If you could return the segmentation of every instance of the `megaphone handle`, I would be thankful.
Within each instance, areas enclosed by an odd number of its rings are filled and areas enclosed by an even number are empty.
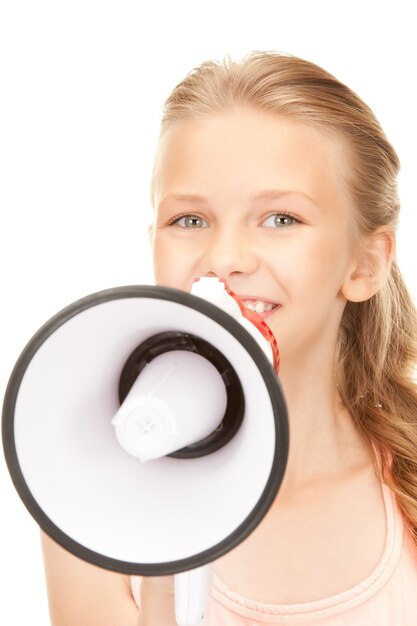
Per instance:
[[[175,611],[176,621],[178,626],[198,626],[202,624],[207,611],[209,597],[212,585],[213,573],[211,564],[174,575],[175,601]]]

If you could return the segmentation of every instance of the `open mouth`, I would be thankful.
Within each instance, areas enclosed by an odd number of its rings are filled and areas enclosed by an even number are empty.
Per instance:
[[[261,314],[268,313],[280,307],[280,305],[272,303],[267,303],[262,301],[250,300],[241,299],[241,300],[246,308],[261,315]]]

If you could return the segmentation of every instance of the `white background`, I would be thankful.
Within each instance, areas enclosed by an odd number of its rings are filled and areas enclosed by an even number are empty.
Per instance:
[[[399,261],[414,298],[417,294],[415,231],[417,225],[413,189],[416,168],[415,71],[417,48],[410,1],[293,2],[169,1],[155,0],[149,4],[119,0],[3,1],[0,10],[0,172],[1,335],[0,390],[2,395],[15,360],[34,332],[59,309],[85,295],[107,287],[153,282],[146,229],[151,216],[148,187],[163,100],[188,71],[208,58],[222,59],[227,53],[236,59],[254,49],[285,51],[318,63],[356,91],[373,109],[403,162],[399,188],[403,206],[399,237]],[[1,457],[0,464],[1,511],[0,558],[2,579],[0,623],[14,626],[49,623],[37,526],[18,498]]]

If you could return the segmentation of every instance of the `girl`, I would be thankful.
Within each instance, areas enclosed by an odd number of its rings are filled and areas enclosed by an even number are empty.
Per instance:
[[[152,182],[154,220],[150,227],[156,284],[190,291],[195,276],[225,277],[233,291],[264,317],[277,338],[281,357],[280,379],[288,406],[290,425],[290,451],[285,477],[274,505],[249,538],[214,564],[215,578],[206,624],[232,626],[271,624],[412,626],[417,623],[417,395],[413,378],[416,361],[416,313],[395,261],[395,237],[399,207],[396,182],[400,161],[370,109],[348,88],[318,66],[287,54],[253,53],[240,62],[204,63],[175,88],[166,103]],[[52,620],[54,625],[175,625],[172,577],[142,579],[125,577],[82,563],[43,536],[43,543]],[[275,305],[271,311],[262,314],[267,303]]]

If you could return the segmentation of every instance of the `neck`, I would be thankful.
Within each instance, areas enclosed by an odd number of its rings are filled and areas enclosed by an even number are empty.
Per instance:
[[[366,445],[354,424],[352,417],[344,406],[337,391],[333,370],[333,363],[330,358],[326,361],[303,357],[302,362],[281,367],[279,378],[286,400],[289,418],[290,442],[288,462],[282,488],[290,490],[317,479],[336,474],[369,461],[369,453]]]

